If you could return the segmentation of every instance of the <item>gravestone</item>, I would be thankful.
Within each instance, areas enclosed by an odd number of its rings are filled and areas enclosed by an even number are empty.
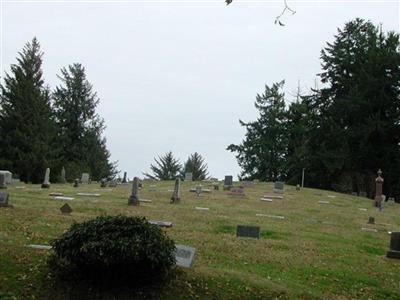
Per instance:
[[[134,177],[132,185],[132,191],[131,195],[128,200],[128,205],[138,206],[139,204],[138,192],[139,190],[139,179],[138,177]]]
[[[102,178],[100,182],[100,187],[103,188],[107,187],[107,179],[106,178]]]
[[[236,235],[238,237],[242,237],[259,239],[260,237],[260,227],[258,226],[239,225],[238,225],[237,224]]]
[[[79,187],[79,179],[76,179],[75,178],[73,187],[77,187],[75,188]]]
[[[81,178],[81,183],[84,184],[88,184],[90,179],[90,177],[88,173],[82,173]]]
[[[378,176],[375,180],[376,186],[375,198],[373,199],[375,200],[374,205],[376,207],[380,209],[378,210],[382,210],[382,188],[384,180],[381,176],[382,174],[382,172],[379,168],[378,173],[377,171]]]
[[[11,184],[12,182],[12,173],[10,171],[4,170],[0,170],[0,174],[4,174],[5,176],[5,183],[7,184]]]
[[[73,211],[71,207],[66,203],[60,208],[61,213],[64,214],[69,214]]]
[[[185,173],[185,179],[183,180],[188,181],[193,181],[193,173],[189,172]]]
[[[122,183],[127,183],[127,172],[124,172],[124,176],[122,180]]]
[[[172,225],[172,222],[164,221],[149,221],[149,223],[160,227],[164,227],[168,228],[172,227],[173,223]]]
[[[374,217],[369,217],[368,224],[375,224],[375,220]]]
[[[180,178],[176,178],[175,183],[174,189],[171,199],[171,203],[175,203],[180,202]]]
[[[219,184],[218,183],[214,183],[213,186],[214,190],[218,191],[219,189]]]
[[[233,183],[233,176],[231,175],[226,175],[224,179],[224,190],[228,190],[232,187]]]
[[[298,183],[296,186],[296,190],[299,191],[300,189],[300,185]]]
[[[274,182],[274,193],[283,194],[284,192],[284,182],[283,182],[278,181]]]
[[[202,192],[202,187],[203,186],[200,185],[196,186],[196,187],[195,191],[197,196],[199,197]]]
[[[181,267],[190,268],[193,266],[195,258],[196,249],[192,247],[183,245],[175,245],[176,249],[174,255],[175,253],[175,256],[176,264]]]
[[[47,168],[45,174],[44,182],[42,183],[41,187],[44,188],[49,188],[50,186],[49,175],[50,177],[50,168]]]
[[[66,183],[66,172],[64,166],[61,171],[61,175],[60,177],[61,183]]]
[[[228,195],[233,196],[243,196],[241,197],[245,196],[244,189],[242,188],[231,188],[229,193],[228,194]]]
[[[0,192],[0,207],[7,207],[10,205],[8,204],[9,198],[9,194],[5,192]]]
[[[391,232],[390,249],[387,253],[387,257],[389,258],[393,258],[400,259],[400,232]]]
[[[6,179],[6,175],[4,173],[0,173],[0,189],[7,189]]]
[[[251,181],[243,181],[243,187],[248,188],[249,188],[253,186],[253,182]]]

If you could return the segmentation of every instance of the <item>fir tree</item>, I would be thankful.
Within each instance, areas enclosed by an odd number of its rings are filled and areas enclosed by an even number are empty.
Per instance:
[[[184,164],[182,175],[183,178],[185,173],[192,173],[192,180],[197,181],[204,180],[208,177],[207,165],[204,160],[204,159],[201,155],[196,152],[195,153],[189,156],[187,160]]]
[[[41,182],[46,168],[54,164],[55,155],[56,149],[54,141],[55,136],[54,123],[50,103],[50,96],[49,89],[44,84],[42,68],[42,60],[43,52],[41,52],[39,43],[35,37],[32,41],[27,43],[19,54],[16,64],[11,65],[11,73],[4,76],[4,83],[1,87],[2,93],[0,100],[0,134],[1,138],[0,153],[1,160],[0,165],[0,169],[8,169],[19,176],[22,181],[31,181],[35,183]]]
[[[154,179],[163,180],[172,180],[179,176],[181,169],[181,165],[178,159],[175,159],[171,151],[168,151],[164,156],[158,157],[158,159],[154,158],[156,164],[151,164],[150,168],[153,174],[143,173],[146,177]]]

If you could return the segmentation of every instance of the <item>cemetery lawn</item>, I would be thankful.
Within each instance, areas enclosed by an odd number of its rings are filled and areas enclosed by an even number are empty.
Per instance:
[[[181,204],[169,204],[174,182],[157,182],[157,191],[149,192],[149,185],[154,183],[143,181],[143,188],[139,193],[140,199],[151,199],[153,203],[143,203],[138,207],[127,206],[132,185],[122,185],[111,189],[107,188],[101,189],[99,184],[84,185],[74,189],[71,185],[51,185],[50,189],[41,189],[39,185],[25,185],[23,189],[9,186],[10,202],[15,208],[0,208],[0,299],[143,299],[144,295],[133,296],[131,291],[103,291],[73,288],[53,283],[53,278],[47,275],[46,260],[51,250],[38,250],[24,247],[29,244],[46,244],[63,233],[74,222],[80,222],[102,215],[115,215],[144,216],[150,220],[172,221],[174,227],[163,230],[177,243],[197,248],[195,265],[192,269],[179,269],[172,280],[152,295],[156,299],[356,299],[400,299],[400,261],[386,258],[390,237],[387,231],[398,231],[400,227],[400,205],[392,202],[386,202],[382,213],[372,207],[372,200],[365,198],[312,189],[296,191],[294,187],[285,186],[284,200],[275,199],[271,202],[259,201],[264,194],[273,194],[271,183],[259,183],[245,190],[246,197],[228,196],[226,191],[219,190],[199,197],[188,191],[195,183],[182,182]],[[261,226],[261,236],[259,240],[236,238],[236,228],[238,224]],[[73,210],[72,215],[61,215],[59,208],[68,201],[53,200],[49,192],[61,192],[76,199],[68,202]],[[100,197],[77,196],[77,192],[86,193],[101,193]],[[375,217],[375,225],[367,224],[369,216]],[[195,207],[208,207],[210,210],[196,210]]]

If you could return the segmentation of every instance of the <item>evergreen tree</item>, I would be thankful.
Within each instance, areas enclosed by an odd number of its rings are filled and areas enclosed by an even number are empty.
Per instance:
[[[27,43],[19,54],[16,64],[11,65],[11,73],[4,76],[4,83],[1,87],[0,108],[0,134],[1,138],[0,151],[0,169],[8,169],[17,174],[22,181],[38,183],[43,180],[45,169],[55,164],[56,149],[54,141],[55,135],[54,122],[51,111],[49,90],[44,84],[42,69],[42,59],[43,53],[40,49],[40,45],[35,37],[31,42]]]
[[[207,165],[204,160],[204,159],[201,155],[196,152],[195,153],[189,156],[187,160],[184,164],[182,175],[183,178],[185,173],[192,173],[192,179],[195,181],[205,180],[208,176]]]
[[[239,120],[240,124],[245,127],[247,131],[243,142],[238,145],[232,144],[226,149],[237,153],[236,157],[242,169],[241,178],[266,180],[270,181],[283,180],[286,178],[285,160],[286,156],[287,142],[285,127],[286,113],[285,109],[284,94],[282,90],[285,81],[278,82],[280,83],[275,83],[270,87],[266,85],[264,94],[257,94],[256,98],[255,107],[259,110],[260,116],[256,121],[247,123]]]
[[[96,108],[99,102],[97,95],[89,81],[87,80],[84,67],[77,63],[61,69],[61,74],[59,78],[63,83],[56,88],[53,94],[55,112],[59,133],[59,141],[63,148],[62,157],[67,173],[69,180],[78,177],[83,172],[89,172],[92,178],[96,180],[106,177],[111,177],[116,174],[115,163],[109,162],[110,154],[106,147],[106,140],[101,136],[105,128],[103,119],[96,112]]]
[[[182,167],[178,159],[175,159],[171,151],[170,151],[163,156],[157,158],[159,159],[154,158],[156,164],[151,164],[150,168],[153,174],[143,173],[146,177],[154,179],[163,180],[173,180],[179,176]]]

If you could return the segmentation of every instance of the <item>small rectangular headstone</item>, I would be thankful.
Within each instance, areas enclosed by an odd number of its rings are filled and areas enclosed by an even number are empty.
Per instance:
[[[88,184],[89,182],[90,177],[88,173],[82,173],[81,179],[81,183],[84,184]]]
[[[42,245],[30,244],[25,247],[36,249],[43,250],[51,250],[52,248],[52,246],[48,245]]]
[[[239,237],[243,237],[259,239],[260,237],[260,227],[258,226],[239,225],[238,225],[237,224],[236,236]]]
[[[233,176],[231,175],[227,175],[226,177],[225,175],[224,182],[224,186],[232,186],[233,184]]]
[[[267,198],[260,198],[261,201],[268,202],[273,202],[273,199]]]
[[[77,193],[78,196],[82,196],[93,197],[100,197],[101,195],[102,194],[92,193]]]
[[[195,207],[196,210],[204,210],[208,211],[210,209],[206,207]]]
[[[256,214],[256,216],[261,217],[265,217],[277,219],[286,219],[284,218],[286,217],[277,215],[261,214]]]
[[[174,246],[176,247],[175,254],[176,264],[181,267],[190,268],[193,266],[195,257],[196,249],[192,247],[184,245],[178,245],[178,244]]]
[[[64,196],[55,196],[54,199],[57,200],[66,200],[68,201],[73,200],[76,198]]]
[[[192,180],[193,176],[193,173],[189,172],[188,172],[184,174],[186,175],[185,176],[184,181],[194,181]]]
[[[284,182],[277,181],[275,182],[274,183],[274,193],[276,193],[283,194],[284,192]]]
[[[164,221],[149,221],[150,224],[156,225],[160,227],[165,227],[167,228],[172,227],[172,222]]]
[[[9,198],[9,194],[6,192],[0,192],[0,207],[7,207],[10,205],[8,204]]]

